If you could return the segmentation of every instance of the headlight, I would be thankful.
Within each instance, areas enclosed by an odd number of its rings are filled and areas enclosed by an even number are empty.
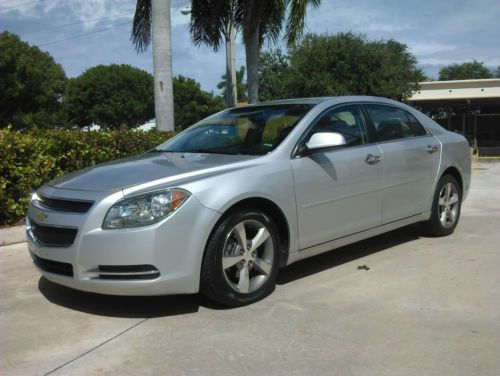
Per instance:
[[[189,192],[181,189],[175,188],[134,197],[121,201],[113,205],[106,215],[103,224],[103,228],[108,229],[134,227],[149,225],[160,221],[176,211],[190,196]]]

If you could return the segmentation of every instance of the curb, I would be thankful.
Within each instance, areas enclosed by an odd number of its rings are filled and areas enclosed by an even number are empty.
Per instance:
[[[25,242],[26,240],[25,226],[24,225],[20,226],[12,227],[0,229],[0,246],[4,246],[19,243]]]

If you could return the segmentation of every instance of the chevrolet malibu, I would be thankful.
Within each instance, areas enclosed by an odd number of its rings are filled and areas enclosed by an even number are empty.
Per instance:
[[[201,293],[210,299],[228,306],[238,306],[255,302],[272,292],[280,268],[305,258],[414,223],[420,223],[428,235],[443,236],[451,234],[457,225],[462,202],[469,191],[471,166],[468,142],[461,135],[447,131],[417,110],[395,101],[373,97],[335,97],[276,101],[225,110],[198,123],[145,154],[95,166],[49,182],[34,193],[28,209],[26,223],[29,251],[34,263],[48,280],[79,290],[113,295],[149,295]]]

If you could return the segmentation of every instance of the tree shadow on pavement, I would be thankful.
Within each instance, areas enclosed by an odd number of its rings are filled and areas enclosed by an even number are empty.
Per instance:
[[[97,315],[104,316],[128,318],[145,318],[162,317],[192,313],[198,312],[200,306],[205,306],[210,308],[214,308],[210,302],[206,302],[199,294],[187,295],[159,296],[115,296],[92,293],[75,290],[52,282],[41,276],[38,285],[39,291],[43,294],[46,299],[55,304],[74,310]]]
[[[378,252],[386,250],[398,245],[419,239],[420,237],[415,226],[411,225],[406,227],[399,229],[371,238],[355,243],[312,257],[297,262],[280,270],[277,282],[278,285],[286,284],[343,264]]]

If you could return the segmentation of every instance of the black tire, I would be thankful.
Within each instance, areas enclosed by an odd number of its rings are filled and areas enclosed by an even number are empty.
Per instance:
[[[424,233],[431,236],[440,237],[449,235],[453,233],[459,221],[461,210],[462,194],[460,186],[455,178],[450,175],[444,175],[439,181],[436,187],[433,200],[431,218],[427,221],[423,222],[421,227]],[[444,225],[439,215],[444,212],[443,206],[439,204],[441,195],[443,194],[443,189],[447,184],[451,184],[455,193],[458,197],[456,203],[456,210],[453,223],[449,222],[445,219],[446,225]],[[448,214],[444,215],[448,218]]]
[[[202,263],[200,283],[200,292],[208,299],[229,307],[237,307],[253,303],[262,299],[268,295],[274,290],[280,262],[279,235],[273,220],[266,213],[256,210],[245,209],[240,211],[231,213],[221,220],[212,233],[206,247]],[[261,223],[269,232],[268,240],[257,248],[257,252],[263,252],[262,248],[265,247],[267,254],[272,255],[272,260],[267,266],[272,265],[269,273],[265,275],[265,280],[257,289],[244,293],[239,292],[229,279],[228,275],[234,273],[237,279],[242,270],[237,270],[244,262],[224,270],[223,265],[223,253],[231,246],[226,244],[234,235],[233,231],[240,223]],[[259,272],[256,268],[254,277],[249,277],[250,282]],[[235,242],[233,240],[233,247],[239,247]],[[238,251],[242,252],[240,247]]]

